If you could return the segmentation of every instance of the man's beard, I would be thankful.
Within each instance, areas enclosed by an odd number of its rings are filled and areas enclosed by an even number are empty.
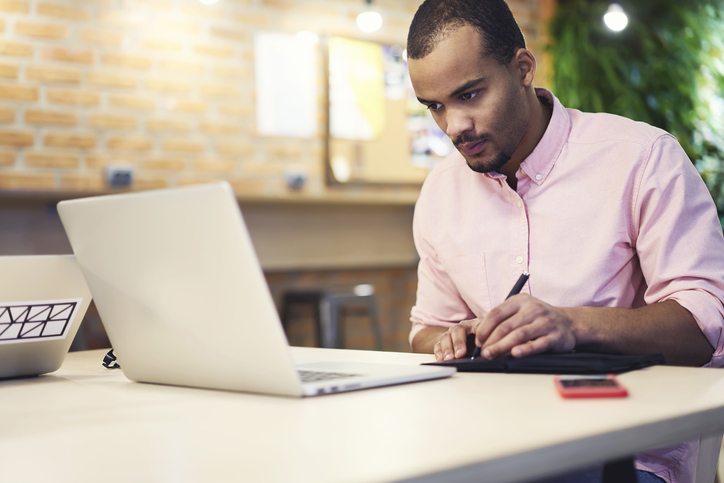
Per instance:
[[[470,169],[478,173],[484,174],[493,171],[499,171],[510,159],[512,155],[503,151],[498,152],[490,163],[474,165],[468,157],[463,154]],[[456,148],[461,144],[470,144],[484,141],[489,142],[490,135],[485,134],[477,136],[472,136],[467,134],[463,134],[452,142]]]
[[[511,155],[508,154],[500,150],[496,155],[491,162],[484,165],[480,164],[473,165],[470,160],[466,157],[466,161],[470,169],[476,172],[481,174],[488,173],[492,171],[500,172],[500,169],[511,159]]]

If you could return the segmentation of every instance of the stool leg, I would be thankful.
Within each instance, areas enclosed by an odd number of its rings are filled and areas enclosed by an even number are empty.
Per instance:
[[[329,297],[323,296],[320,301],[320,326],[321,342],[320,347],[327,348],[334,348],[336,340],[336,328],[332,321],[333,317],[332,314],[334,311],[332,306],[332,302]]]

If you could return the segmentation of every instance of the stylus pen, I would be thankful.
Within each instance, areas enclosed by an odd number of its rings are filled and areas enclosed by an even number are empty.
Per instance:
[[[529,276],[529,272],[523,272],[508,295],[507,294],[506,300],[514,295],[518,294],[521,290],[527,281]],[[475,359],[475,358],[480,356],[481,352],[481,347],[476,347],[472,355],[471,360]]]

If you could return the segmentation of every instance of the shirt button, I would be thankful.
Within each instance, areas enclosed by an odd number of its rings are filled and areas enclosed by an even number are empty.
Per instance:
[[[517,201],[517,206],[518,208],[522,208],[523,204],[524,203],[520,200]]]
[[[540,181],[542,179],[542,175],[541,174],[537,174],[535,177],[536,180]]]
[[[519,265],[520,264],[523,262],[523,258],[522,256],[518,256],[516,259],[516,261]]]

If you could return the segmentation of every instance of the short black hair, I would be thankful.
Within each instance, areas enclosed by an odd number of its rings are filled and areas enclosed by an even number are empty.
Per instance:
[[[414,59],[423,58],[433,51],[436,46],[450,32],[465,25],[469,25],[477,29],[482,35],[484,52],[494,58],[503,65],[509,64],[517,50],[526,47],[525,39],[507,4],[502,0],[426,0],[418,9],[413,19],[409,30],[407,42],[407,57]]]

